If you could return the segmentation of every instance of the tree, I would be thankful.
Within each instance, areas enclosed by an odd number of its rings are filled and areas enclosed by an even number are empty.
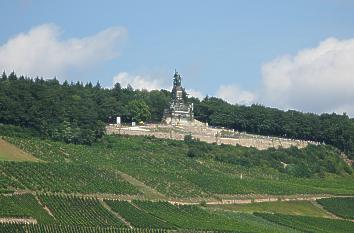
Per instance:
[[[139,99],[140,100],[133,100],[128,103],[127,108],[129,112],[130,118],[132,121],[136,121],[138,122],[142,121],[146,121],[150,119],[151,117],[151,115],[149,107],[143,100]]]

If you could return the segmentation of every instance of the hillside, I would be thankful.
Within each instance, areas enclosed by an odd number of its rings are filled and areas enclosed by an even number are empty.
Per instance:
[[[331,222],[337,226],[337,232],[349,232],[354,229],[354,223],[345,220],[331,219],[334,214],[325,211],[318,203],[309,205],[307,200],[311,201],[325,197],[354,196],[354,190],[352,169],[346,165],[339,156],[340,152],[329,146],[311,146],[301,149],[296,148],[259,150],[244,147],[208,144],[192,140],[178,141],[145,137],[119,136],[105,136],[98,142],[91,145],[77,145],[31,137],[7,137],[3,139],[25,153],[38,159],[30,161],[18,161],[15,156],[12,162],[10,154],[6,160],[0,161],[0,186],[2,210],[0,220],[6,223],[13,222],[17,225],[0,224],[0,229],[14,229],[18,231],[45,232],[117,232],[126,231],[144,232],[145,227],[159,232],[200,230],[244,232],[290,232],[305,229],[290,225],[286,221],[295,214],[307,217],[293,218],[300,222],[312,221],[309,216],[316,216],[317,225],[325,217],[324,224]],[[231,208],[230,203],[252,203],[255,202],[275,203],[260,207],[244,206]],[[256,212],[292,214],[274,219],[267,215],[257,215]],[[282,201],[299,200],[291,204],[294,212],[286,212]],[[24,222],[37,222],[33,225],[20,225]],[[217,205],[219,208],[210,208],[209,205]],[[281,162],[289,164],[286,169]],[[323,229],[315,232],[327,232]]]
[[[78,144],[91,144],[103,136],[106,123],[114,123],[117,116],[121,116],[123,122],[130,123],[133,119],[138,122],[142,120],[157,123],[161,122],[164,109],[168,106],[171,96],[171,92],[164,90],[134,90],[131,86],[124,88],[118,83],[111,89],[102,88],[98,82],[95,86],[91,84],[60,82],[55,79],[48,80],[18,76],[13,72],[8,75],[3,73],[0,79],[0,124],[20,126],[26,128],[34,134],[46,138]],[[213,97],[207,97],[202,100],[192,97],[187,100],[194,104],[194,115],[196,119],[214,126],[218,126],[259,135],[282,137],[291,139],[308,140],[333,145],[350,157],[354,159],[354,119],[349,118],[346,114],[341,115],[324,113],[320,115],[309,113],[304,113],[292,110],[285,111],[258,105],[247,106],[230,104],[221,99]],[[146,114],[136,114],[133,109],[144,109]]]

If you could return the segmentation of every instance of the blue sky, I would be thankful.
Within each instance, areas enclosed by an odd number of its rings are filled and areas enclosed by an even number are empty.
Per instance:
[[[124,84],[131,82],[135,88],[168,88],[175,68],[181,73],[185,87],[196,96],[205,95],[214,95],[225,98],[230,102],[243,104],[260,103],[285,109],[292,108],[304,111],[319,112],[347,112],[353,115],[354,89],[345,89],[354,83],[348,74],[353,63],[347,57],[353,52],[352,47],[354,35],[354,1],[346,0],[309,0],[287,1],[276,0],[262,1],[249,0],[241,1],[197,1],[52,1],[36,0],[9,1],[4,0],[1,5],[0,24],[0,68],[30,75],[38,75],[48,78],[54,76],[61,80],[65,79],[98,82],[107,87],[111,87],[114,79]],[[43,50],[34,50],[32,44],[41,39],[36,37],[44,38],[42,44],[48,43]],[[302,56],[302,51],[309,52],[308,58],[318,55],[315,61],[304,64],[308,59]],[[339,64],[327,70],[325,74],[317,71],[334,63]],[[72,59],[71,55],[78,45],[81,49]],[[321,51],[330,49],[329,55],[322,55]],[[317,88],[317,82],[327,84],[322,88]],[[336,91],[327,90],[334,86]],[[20,61],[19,57],[29,57]],[[277,87],[274,83],[283,84]],[[303,93],[297,90],[304,89]]]

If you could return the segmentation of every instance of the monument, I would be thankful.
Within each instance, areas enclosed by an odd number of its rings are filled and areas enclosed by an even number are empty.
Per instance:
[[[188,101],[187,94],[181,83],[181,77],[176,70],[173,79],[173,86],[171,94],[171,100],[169,108],[165,109],[164,112],[163,119],[163,123],[168,124],[174,125],[185,124],[189,124],[193,122],[194,120],[193,108],[193,104],[189,104]]]

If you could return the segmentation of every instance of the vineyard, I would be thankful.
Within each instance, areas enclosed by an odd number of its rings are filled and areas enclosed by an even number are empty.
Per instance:
[[[321,199],[317,201],[320,204],[327,210],[330,212],[334,213],[336,215],[347,219],[354,220],[354,197],[345,197],[341,198],[333,198]]]
[[[343,233],[352,233],[354,229],[354,223],[348,221],[322,218],[312,217],[298,216],[286,215],[276,214],[256,213],[255,215],[263,218],[269,221],[301,231],[306,232],[314,232],[334,233],[338,232]]]
[[[32,218],[36,219],[39,223],[46,224],[54,223],[54,219],[46,213],[43,208],[38,202],[33,195],[27,194],[22,195],[4,196],[0,196],[0,217],[23,217]]]
[[[249,232],[282,232],[286,231],[291,232],[291,230],[279,226],[266,221],[263,221],[259,218],[249,214],[245,214],[226,212],[211,211],[195,206],[172,205],[166,202],[133,201],[134,204],[152,215],[162,219],[180,228],[185,229],[212,230],[233,231],[235,230]]]
[[[170,231],[163,229],[138,229],[140,228],[130,229],[126,228],[106,227],[97,226],[95,227],[77,226],[65,225],[67,226],[59,225],[26,225],[4,224],[0,224],[0,232],[13,233],[11,232],[22,233],[166,233]]]
[[[188,147],[185,142],[143,137],[108,136],[91,146],[69,144],[34,138],[26,138],[6,137],[5,140],[36,157],[37,161],[0,161],[0,220],[6,223],[0,224],[0,232],[31,232],[36,233],[65,232],[93,232],[97,233],[132,232],[233,232],[296,232],[300,231],[321,232],[354,232],[353,223],[348,221],[300,216],[295,216],[300,210],[300,215],[331,217],[329,213],[317,206],[299,201],[295,206],[275,207],[268,205],[260,205],[252,211],[241,211],[231,208],[212,208],[207,205],[174,205],[167,201],[194,202],[213,201],[225,198],[249,198],[265,195],[274,195],[279,198],[283,195],[346,195],[350,196],[354,194],[353,175],[347,174],[324,173],[320,176],[296,177],[266,163],[262,164],[254,160],[252,166],[242,163],[226,162],[211,156],[193,158],[187,157]],[[353,219],[353,198],[335,198],[318,200],[318,205],[340,217]],[[211,152],[229,159],[236,156],[251,156],[255,149],[210,145]],[[160,193],[150,200],[141,185]],[[35,219],[37,224],[19,224],[16,219]],[[291,208],[293,211],[284,211],[278,208]],[[131,181],[128,177],[137,180],[139,184]],[[321,152],[326,153],[326,147]],[[259,211],[264,213],[253,213]]]
[[[41,202],[50,209],[57,223],[65,225],[74,225],[97,226],[114,226],[121,227],[125,225],[120,221],[106,209],[95,199],[85,199],[73,197],[63,197],[42,195],[40,198]]]
[[[83,164],[61,163],[51,163],[11,162],[0,162],[0,171],[8,177],[11,177],[18,182],[9,181],[11,186],[20,189],[26,188],[27,189],[46,192],[59,192],[72,193],[76,192],[85,193],[102,193],[125,194],[137,194],[138,192],[135,187],[120,178],[118,174],[114,172],[95,168],[91,166]]]
[[[2,207],[1,212],[1,217],[9,218],[14,217],[24,217],[38,220],[38,224],[29,224],[25,225],[15,224],[0,224],[0,230],[7,232],[75,232],[138,232],[196,231],[223,232],[227,231],[238,232],[295,232],[295,230],[305,231],[306,228],[316,232],[351,232],[354,228],[354,223],[347,221],[319,218],[274,214],[263,214],[259,213],[251,214],[204,208],[198,205],[175,205],[165,202],[140,201],[136,200],[131,202],[123,201],[103,200],[110,206],[109,210],[98,199],[56,195],[40,195],[36,197],[29,194],[22,195],[1,196],[0,203]]]
[[[10,185],[22,189],[21,184],[28,189],[56,192],[103,193],[128,194],[139,194],[138,190],[120,178],[117,172],[123,172],[133,177],[161,193],[173,198],[205,198],[217,195],[254,194],[271,194],[275,195],[304,194],[321,194],[321,193],[350,195],[354,193],[353,175],[337,175],[329,174],[324,177],[296,178],[265,165],[245,166],[238,164],[219,162],[207,157],[205,158],[191,159],[186,156],[188,148],[183,142],[142,137],[107,136],[102,141],[91,146],[75,145],[36,139],[10,138],[5,139],[46,162],[40,163],[30,163],[0,162],[0,170],[7,175],[15,178],[21,183]],[[232,154],[242,154],[253,153],[251,149],[232,147],[224,147],[220,146],[215,149],[217,153]],[[33,174],[29,178],[23,178],[20,174]],[[39,171],[34,174],[33,170]]]
[[[126,201],[111,201],[107,200],[106,202],[113,210],[114,211],[118,213],[135,227],[148,228],[157,228],[174,229],[175,227],[174,225],[167,222],[150,214],[144,210],[140,209]]]

